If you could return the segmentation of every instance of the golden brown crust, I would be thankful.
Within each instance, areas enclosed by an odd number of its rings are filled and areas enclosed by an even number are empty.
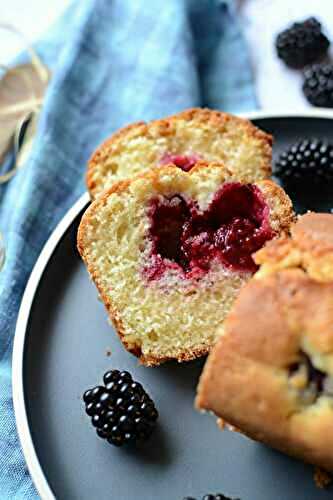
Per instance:
[[[317,283],[299,269],[289,269],[258,279],[253,279],[243,287],[225,324],[224,333],[210,354],[199,383],[196,404],[199,409],[211,410],[247,435],[289,454],[329,470],[333,470],[333,398],[326,395],[307,402],[303,400],[309,381],[290,377],[289,367],[300,361],[300,352],[306,352],[315,366],[333,376],[333,331],[331,327],[333,323],[333,283]]]
[[[278,228],[281,235],[289,234],[291,225],[296,221],[291,200],[280,186],[271,180],[266,180],[255,183],[260,188],[266,199],[270,208],[270,222],[273,229]],[[273,200],[274,202],[274,208],[273,205]]]
[[[333,215],[328,213],[312,213],[310,212],[298,218],[297,223],[291,229],[291,233],[294,240],[298,242],[301,249],[324,253],[333,251]]]
[[[209,353],[210,348],[204,345],[192,350],[181,351],[172,358],[162,357],[145,356],[141,351],[140,346],[130,345],[126,342],[126,332],[121,320],[121,314],[114,306],[109,296],[105,294],[103,290],[99,285],[97,270],[93,264],[87,257],[85,251],[85,238],[86,230],[94,214],[98,212],[112,194],[117,193],[119,194],[128,190],[129,186],[138,179],[151,179],[153,184],[158,186],[160,177],[166,174],[175,172],[173,165],[166,165],[157,170],[152,170],[139,174],[131,180],[120,181],[104,192],[94,201],[86,211],[81,221],[78,231],[77,244],[79,252],[88,269],[90,276],[95,283],[99,291],[101,298],[104,303],[109,315],[110,319],[114,325],[117,332],[126,349],[138,357],[141,363],[147,366],[155,366],[171,359],[175,359],[179,362],[189,361],[203,356]],[[291,202],[283,190],[273,182],[269,180],[257,182],[257,184],[267,198],[272,197],[279,201],[279,212],[280,226],[281,230],[287,230],[294,217]],[[231,176],[229,170],[220,163],[210,163],[203,161],[199,161],[192,170],[184,175],[195,175],[198,171],[211,167],[222,169]]]
[[[129,353],[130,352],[139,358],[141,364],[148,367],[154,367],[169,361],[176,361],[179,363],[188,362],[207,355],[211,349],[206,346],[201,347],[203,348],[194,349],[190,351],[186,351],[180,352],[178,356],[172,357],[160,357],[152,356],[138,355],[137,351],[129,349]]]
[[[298,218],[295,224],[291,228],[291,238],[281,238],[270,242],[262,249],[257,252],[254,257],[256,263],[262,267],[257,275],[258,278],[275,272],[278,270],[289,268],[298,268],[302,269],[314,279],[323,282],[329,282],[333,280],[333,214],[323,213],[308,213]]]
[[[195,120],[198,125],[203,124],[209,124],[216,129],[217,133],[224,130],[227,123],[232,121],[236,126],[242,126],[249,137],[254,137],[260,141],[262,151],[262,155],[267,159],[263,168],[263,176],[268,178],[271,174],[271,167],[272,153],[271,148],[273,141],[273,137],[254,126],[249,120],[219,111],[205,108],[192,108],[165,118],[152,121],[147,123],[142,121],[137,122],[126,126],[117,131],[100,145],[92,155],[88,162],[88,166],[86,174],[86,183],[90,194],[93,200],[96,193],[96,182],[94,176],[94,172],[97,165],[105,163],[109,156],[112,148],[124,139],[150,135],[150,129],[158,129],[159,136],[169,136],[172,132],[172,124],[177,120],[181,120],[190,121]]]

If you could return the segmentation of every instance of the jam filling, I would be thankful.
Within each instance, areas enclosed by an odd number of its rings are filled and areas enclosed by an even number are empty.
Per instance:
[[[252,258],[252,254],[263,246],[265,242],[272,238],[275,234],[269,223],[269,208],[265,202],[259,189],[253,185],[245,185],[238,183],[226,183],[215,195],[207,209],[203,212],[199,210],[196,203],[185,199],[179,195],[153,199],[148,210],[150,225],[148,236],[152,243],[152,247],[149,264],[145,267],[144,272],[149,280],[160,278],[166,269],[177,269],[187,278],[199,278],[210,269],[211,262],[216,259],[229,269],[236,272],[255,272],[257,267]]]
[[[160,161],[160,165],[173,164],[178,167],[187,172],[191,170],[193,166],[197,163],[200,158],[199,156],[194,154],[188,155],[181,155],[169,153],[165,153],[162,157]]]

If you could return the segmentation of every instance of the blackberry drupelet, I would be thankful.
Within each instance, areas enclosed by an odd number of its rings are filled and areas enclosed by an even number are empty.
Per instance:
[[[92,425],[94,426],[99,437],[106,439],[111,445],[120,446],[129,442],[144,441],[149,438],[155,426],[156,421],[158,417],[158,413],[153,402],[140,383],[133,381],[132,377],[127,371],[111,370],[106,372],[103,378],[104,386],[98,386],[86,391],[83,396],[86,412],[91,418]]]
[[[333,63],[327,63],[325,64],[317,64],[307,68],[304,72],[303,91],[305,96],[310,103],[315,106],[326,107],[333,108]]]
[[[303,189],[307,187],[311,188],[316,185],[326,187],[330,186],[333,181],[333,145],[317,139],[305,139],[293,145],[287,150],[282,153],[276,162],[273,169],[274,175],[280,179],[287,187]]]
[[[320,23],[315,18],[311,17],[302,22],[295,23],[285,30],[278,34],[275,44],[278,57],[284,61],[289,67],[296,68],[302,68],[307,65],[318,61],[326,55],[330,43],[328,39],[322,32]]]

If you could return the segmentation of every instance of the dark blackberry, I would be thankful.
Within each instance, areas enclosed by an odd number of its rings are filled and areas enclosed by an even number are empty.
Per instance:
[[[295,190],[302,190],[307,187],[311,189],[315,186],[321,186],[325,190],[331,187],[333,180],[333,146],[323,141],[315,139],[305,139],[293,145],[287,150],[282,153],[276,162],[273,169],[274,175],[280,179],[287,188],[291,188]]]
[[[303,91],[305,96],[310,103],[315,106],[333,108],[333,63],[327,63],[325,64],[319,64],[311,66],[304,71]]]
[[[296,68],[302,68],[307,65],[318,61],[326,55],[330,43],[327,37],[321,31],[321,23],[312,17],[302,22],[295,23],[285,30],[278,34],[275,43],[278,57],[284,61],[289,67]]]
[[[97,435],[115,446],[120,446],[129,442],[144,441],[149,438],[155,426],[158,417],[158,413],[153,402],[140,383],[133,381],[132,377],[127,371],[111,370],[104,374],[103,379],[105,386],[98,386],[86,391],[83,396],[86,412],[91,418],[92,425],[96,428]]]

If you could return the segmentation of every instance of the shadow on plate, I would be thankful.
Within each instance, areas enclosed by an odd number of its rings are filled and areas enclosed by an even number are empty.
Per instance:
[[[177,386],[178,391],[180,388],[181,390],[195,392],[199,378],[203,368],[206,358],[206,357],[189,362],[181,363],[173,361],[168,362],[165,364],[153,369],[158,371],[158,376],[160,377],[167,378],[170,383]]]
[[[133,446],[124,447],[121,451],[131,457],[132,460],[136,460],[142,463],[143,462],[153,466],[166,466],[171,464],[174,453],[171,452],[171,448],[169,443],[167,434],[161,422],[159,422],[156,427],[149,441]]]

